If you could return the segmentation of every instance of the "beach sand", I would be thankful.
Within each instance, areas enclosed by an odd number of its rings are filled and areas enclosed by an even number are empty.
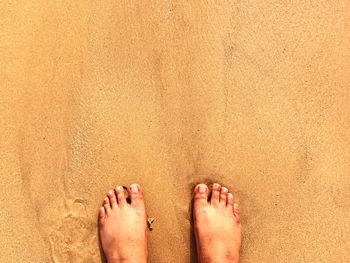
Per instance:
[[[192,188],[198,181],[218,182],[230,188],[241,206],[244,237],[241,263],[266,262],[350,262],[350,179],[350,16],[348,1],[220,1],[55,1],[19,1],[5,0],[0,3],[0,158],[1,186],[0,206],[0,262],[60,263],[67,262],[101,263],[97,228],[97,212],[106,192],[117,185],[141,184],[144,188],[148,215],[155,218],[154,229],[149,235],[150,262],[179,263],[196,262],[191,231],[190,201]]]

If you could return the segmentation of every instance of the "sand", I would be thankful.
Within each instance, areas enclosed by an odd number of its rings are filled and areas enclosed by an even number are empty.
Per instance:
[[[67,262],[101,263],[97,231],[97,210],[108,189],[138,181],[145,189],[148,215],[157,218],[149,235],[150,262],[180,263],[195,262],[189,213],[191,189],[197,181],[217,181],[230,188],[241,205],[244,230],[242,263],[259,262],[349,262],[350,237],[350,22],[348,1],[166,1],[51,1],[37,0],[21,1],[5,0],[0,3],[0,154],[1,189],[0,204],[0,262],[62,263]]]

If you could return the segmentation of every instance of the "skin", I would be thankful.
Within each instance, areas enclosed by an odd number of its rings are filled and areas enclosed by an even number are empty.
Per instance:
[[[239,262],[239,254],[241,243],[241,228],[239,210],[238,205],[234,202],[233,195],[229,193],[228,189],[217,184],[213,184],[212,191],[204,184],[198,184],[194,190],[194,207],[193,211],[194,219],[194,226],[199,263],[234,263]],[[147,218],[145,208],[143,192],[140,186],[136,184],[132,184],[127,191],[131,201],[129,204],[126,200],[125,192],[121,186],[109,191],[103,203],[99,210],[99,230],[102,247],[108,263],[146,263],[148,254],[147,249]]]
[[[241,244],[242,230],[240,219],[240,213],[238,205],[234,201],[233,195],[229,193],[228,189],[217,184],[213,184],[211,193],[205,184],[200,184],[195,187],[194,194],[194,207],[193,211],[196,242],[199,263],[235,263],[239,262],[239,256]]]
[[[103,250],[108,263],[146,263],[148,254],[147,249],[147,223],[143,192],[140,186],[136,184],[132,184],[128,189],[128,192],[131,203],[127,202],[123,187],[119,186],[114,189],[109,191],[102,207],[100,207],[99,214],[99,232]]]

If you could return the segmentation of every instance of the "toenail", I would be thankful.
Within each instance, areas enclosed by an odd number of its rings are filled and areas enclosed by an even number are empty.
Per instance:
[[[222,192],[227,193],[228,191],[229,190],[225,187],[223,187],[221,188]]]
[[[131,187],[130,187],[132,192],[134,193],[138,193],[139,191],[138,186],[136,185],[131,185]]]
[[[109,190],[108,195],[112,195],[112,191],[110,191]]]
[[[234,203],[234,209],[238,209],[238,207],[239,207],[237,203]]]
[[[199,188],[199,193],[203,193],[202,194],[206,192],[207,191],[207,187],[204,185],[200,185]]]
[[[116,189],[117,193],[121,193],[123,191],[123,187],[119,186],[117,186]]]
[[[220,185],[215,183],[213,185],[214,190],[215,189],[219,189],[220,187]]]

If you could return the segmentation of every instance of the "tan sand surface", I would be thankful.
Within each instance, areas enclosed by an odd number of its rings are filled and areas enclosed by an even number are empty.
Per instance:
[[[68,262],[101,263],[96,224],[97,210],[107,190],[119,184],[140,183],[146,191],[148,215],[157,218],[150,236],[150,263],[195,263],[195,253],[191,244],[189,204],[192,186],[199,181],[218,181],[232,189],[242,208],[244,229],[242,263],[265,262],[350,262],[350,23],[349,0],[289,1],[285,0],[253,1],[174,1],[2,0],[0,4],[0,188],[0,262],[61,263]]]

